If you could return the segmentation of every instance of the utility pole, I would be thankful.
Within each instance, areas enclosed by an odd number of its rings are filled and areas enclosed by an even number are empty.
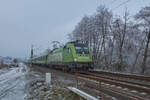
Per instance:
[[[33,44],[31,47],[31,60],[33,57]]]
[[[31,45],[31,54],[30,61],[32,67],[32,63],[33,53],[33,45]]]

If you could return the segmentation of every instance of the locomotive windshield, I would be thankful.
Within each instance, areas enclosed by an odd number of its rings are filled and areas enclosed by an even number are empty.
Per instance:
[[[88,54],[89,52],[88,46],[83,44],[75,44],[76,53],[79,54]]]

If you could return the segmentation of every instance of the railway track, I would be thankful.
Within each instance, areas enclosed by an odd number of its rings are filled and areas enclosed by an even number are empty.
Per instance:
[[[150,83],[150,76],[139,75],[133,74],[126,74],[114,72],[98,71],[89,71],[89,72],[98,74],[103,75],[107,75],[115,77],[126,78],[128,78],[141,81],[148,82]]]
[[[136,85],[139,85],[150,88],[150,79],[149,81],[150,77],[146,76],[138,75],[134,75],[128,74],[130,75],[124,74],[115,73],[109,72],[111,73],[107,72],[106,73],[104,72],[94,71],[90,71],[88,72],[79,72],[81,73],[89,75],[92,75],[107,79],[116,80],[117,81],[124,82]]]
[[[133,100],[150,100],[150,77],[147,76],[126,74],[116,73],[100,71],[90,71],[88,72],[78,72],[79,77],[78,78],[79,80],[83,82],[83,80],[88,79],[88,81],[90,80],[90,85],[92,85],[91,81],[92,83],[93,81],[93,85],[98,84],[100,84],[101,88],[117,93],[122,95],[131,97]],[[89,85],[89,82],[87,82],[88,83]]]
[[[132,75],[117,73],[101,71],[91,71],[85,72],[81,71],[76,73],[78,73],[77,77],[76,75],[77,86],[78,88],[84,90],[88,92],[94,89],[95,90],[100,91],[101,94],[98,93],[98,95],[98,96],[108,98],[103,100],[114,100],[108,96],[115,97],[117,98],[115,100],[150,100],[150,83],[149,79],[150,77],[146,76],[138,75]],[[76,74],[74,73],[76,72],[69,72],[71,73],[65,72],[66,73],[72,75]],[[96,93],[92,91],[88,94],[95,94],[97,95]],[[93,87],[89,89],[87,89],[85,88],[88,87]],[[59,69],[58,71],[60,71]],[[122,97],[120,97],[121,95]],[[123,99],[121,98],[123,97]]]

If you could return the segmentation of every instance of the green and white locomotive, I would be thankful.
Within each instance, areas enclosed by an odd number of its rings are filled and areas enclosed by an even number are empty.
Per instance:
[[[53,50],[49,53],[44,55],[42,55],[38,57],[34,58],[31,60],[33,64],[40,65],[44,65],[46,66],[58,68],[70,70],[76,70],[76,69],[80,70],[80,69],[84,70],[93,69],[92,56],[92,54],[89,48],[87,47],[89,46],[83,43],[78,42],[80,41],[72,41],[74,42],[69,42],[64,46]]]

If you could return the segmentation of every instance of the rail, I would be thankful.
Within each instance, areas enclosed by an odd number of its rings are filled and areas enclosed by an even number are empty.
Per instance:
[[[106,75],[118,77],[129,78],[131,78],[137,80],[150,82],[150,76],[139,75],[133,74],[125,74],[117,72],[113,72],[101,71],[90,71],[88,72],[94,73]]]
[[[150,94],[150,88],[148,88],[132,84],[118,81],[117,80],[113,80],[109,79],[96,76],[92,75],[82,74],[76,73],[77,86],[77,88],[81,89],[88,92],[92,95],[98,98],[104,98],[104,100],[113,100],[113,98],[103,93],[102,90],[106,90],[114,93],[120,94],[120,95],[128,97],[134,100],[146,100],[145,98],[132,94],[128,92],[125,92],[121,90],[115,89],[117,88],[109,87],[107,86],[102,84],[103,82],[113,85],[119,86],[123,88],[128,88],[134,90],[136,90],[142,92],[147,92],[145,93]]]

